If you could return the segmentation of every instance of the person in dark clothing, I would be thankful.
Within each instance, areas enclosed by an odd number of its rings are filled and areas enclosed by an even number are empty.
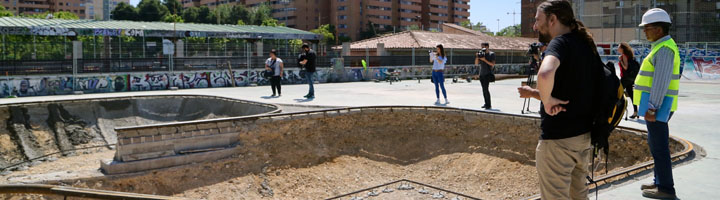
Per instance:
[[[631,47],[626,43],[621,43],[617,50],[621,54],[619,57],[620,72],[621,78],[621,83],[624,88],[627,95],[633,100],[633,88],[634,84],[639,68],[640,64],[636,61],[634,57],[634,53]],[[634,114],[629,118],[634,119],[638,117],[638,109],[637,105],[633,105]]]
[[[525,86],[518,88],[521,98],[533,97],[541,100],[541,136],[536,151],[536,166],[540,183],[541,199],[588,199],[588,187],[586,179],[592,152],[590,133],[594,122],[594,93],[602,73],[602,68],[593,63],[601,62],[592,37],[582,23],[575,18],[571,4],[566,0],[550,0],[540,4],[537,10],[534,30],[538,31],[540,42],[548,44],[541,66],[538,72],[538,90]]]
[[[314,91],[314,85],[313,87],[314,80],[313,80],[316,70],[316,60],[317,56],[315,52],[311,49],[307,43],[306,43],[302,45],[302,48],[303,52],[299,57],[300,61],[299,62],[299,64],[306,70],[305,77],[308,82],[309,86],[309,90],[308,94],[303,97],[308,98],[315,98]]]
[[[482,108],[487,109],[491,109],[491,99],[489,89],[489,84],[492,78],[493,74],[493,69],[495,65],[495,53],[489,50],[489,43],[481,43],[482,50],[477,55],[475,61],[475,65],[480,64],[480,72],[479,77],[482,87],[484,100],[484,104]]]
[[[283,76],[284,66],[283,60],[277,57],[277,53],[275,49],[272,49],[269,54],[270,54],[270,58],[267,59],[265,63],[265,67],[267,71],[272,71],[273,75],[270,80],[271,84],[272,92],[273,92],[272,97],[277,97],[281,96],[281,81]],[[277,89],[277,94],[276,92]]]

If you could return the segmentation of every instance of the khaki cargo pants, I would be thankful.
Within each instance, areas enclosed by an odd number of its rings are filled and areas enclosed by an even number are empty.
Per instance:
[[[589,175],[588,164],[590,162],[592,150],[590,133],[585,134],[565,139],[553,140],[540,140],[536,150],[536,166],[539,177],[541,196],[542,200],[563,200],[567,199],[580,200],[588,200],[588,189],[586,176]]]

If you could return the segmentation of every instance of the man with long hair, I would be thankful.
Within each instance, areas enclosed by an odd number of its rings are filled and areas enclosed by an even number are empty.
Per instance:
[[[541,199],[588,199],[588,189],[586,178],[588,174],[588,164],[591,158],[591,131],[594,119],[593,104],[593,94],[597,88],[595,82],[602,72],[602,68],[598,67],[597,63],[601,62],[592,37],[582,23],[575,19],[571,4],[564,0],[550,0],[539,5],[535,19],[534,30],[539,31],[539,41],[548,45],[538,73],[538,88],[522,87],[518,88],[521,98],[533,97],[541,100],[541,138],[536,149],[536,166],[539,177],[541,195]]]

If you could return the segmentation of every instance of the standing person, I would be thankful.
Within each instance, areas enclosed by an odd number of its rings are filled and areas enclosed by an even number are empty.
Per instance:
[[[477,54],[475,61],[475,65],[480,64],[480,80],[483,92],[484,104],[482,108],[487,109],[491,109],[491,98],[489,90],[489,84],[492,80],[494,75],[493,73],[493,69],[495,65],[495,53],[489,50],[489,43],[481,43],[482,50]]]
[[[272,49],[269,54],[270,54],[270,58],[266,59],[265,66],[266,70],[274,72],[273,73],[273,75],[270,80],[271,84],[272,92],[273,92],[272,97],[277,97],[281,96],[281,81],[283,76],[284,66],[283,60],[277,57],[277,53],[275,49]],[[277,96],[276,93],[276,89],[277,91]]]
[[[436,45],[436,50],[431,54],[430,58],[430,62],[433,63],[432,74],[431,78],[435,86],[435,90],[437,101],[436,99],[436,104],[440,104],[439,89],[442,89],[442,92],[445,99],[445,104],[449,104],[447,97],[446,90],[444,86],[444,70],[447,59],[444,49],[443,44]]]
[[[581,22],[575,19],[571,4],[565,0],[549,0],[539,5],[535,19],[534,30],[539,32],[539,41],[548,44],[538,75],[538,90],[525,86],[518,88],[521,98],[527,98],[532,97],[541,100],[541,136],[536,149],[536,166],[539,177],[541,195],[541,199],[588,199],[588,189],[586,177],[588,176],[588,164],[591,159],[591,131],[594,121],[593,94],[597,89],[596,82],[603,72],[601,68],[596,63],[601,62],[591,35]]]
[[[317,57],[315,51],[312,50],[306,42],[302,46],[303,54],[305,54],[300,56],[301,61],[298,63],[305,68],[306,74],[305,72],[305,77],[308,82],[309,86],[309,90],[308,94],[303,97],[308,98],[315,98],[314,93],[314,85],[313,87],[314,82],[313,78],[316,71],[316,59]]]
[[[668,199],[676,199],[669,147],[669,130],[668,123],[673,113],[677,110],[680,73],[680,59],[678,46],[669,34],[671,23],[670,18],[667,12],[658,8],[649,9],[643,16],[640,27],[642,27],[648,41],[652,42],[651,52],[643,61],[638,75],[635,81],[633,104],[641,107],[648,106],[647,112],[638,114],[644,115],[648,132],[648,143],[654,162],[654,182],[641,185],[642,195],[649,198]],[[669,109],[662,104],[669,104],[670,113],[666,123],[655,119],[659,109]],[[640,102],[647,102],[647,105],[641,105]],[[649,97],[646,101],[640,100]],[[643,93],[650,93],[644,96]]]
[[[621,83],[627,95],[633,100],[633,87],[639,68],[639,63],[635,60],[633,51],[629,44],[623,42],[617,49],[620,54],[619,59],[620,70],[621,78]],[[638,111],[637,105],[633,105],[634,114],[629,118],[634,119],[638,117],[637,113]]]

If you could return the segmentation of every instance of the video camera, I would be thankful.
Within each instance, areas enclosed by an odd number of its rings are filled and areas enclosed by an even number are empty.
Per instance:
[[[486,50],[486,48],[482,48],[477,54],[477,58],[484,58],[486,55],[487,48]]]
[[[527,55],[538,55],[540,54],[539,49],[543,46],[545,46],[541,43],[537,43],[537,42],[529,45],[529,48],[527,52]]]

